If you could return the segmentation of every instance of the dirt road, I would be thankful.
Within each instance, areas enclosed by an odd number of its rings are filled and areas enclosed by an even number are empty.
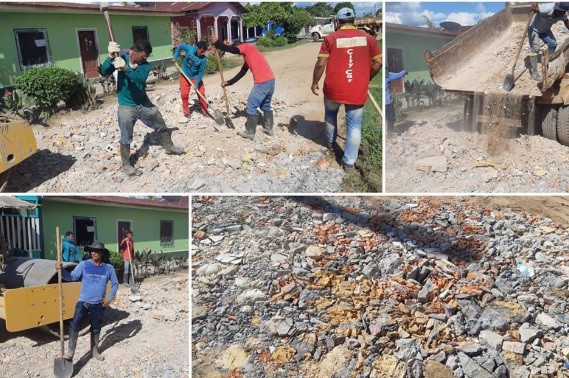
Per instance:
[[[189,342],[188,270],[180,270],[173,274],[155,276],[142,280],[140,288],[141,301],[132,302],[127,298],[132,294],[128,288],[120,287],[116,299],[106,313],[101,334],[100,351],[106,359],[102,362],[92,359],[89,353],[89,335],[79,336],[74,363],[74,377],[168,377],[172,378],[189,377],[188,343]],[[4,321],[0,319],[0,364],[2,368],[1,377],[53,377],[54,358],[60,357],[60,347],[59,338],[37,328],[22,332],[10,333],[6,331]],[[59,329],[57,323],[54,329]]]
[[[133,158],[144,173],[140,177],[128,178],[119,170],[120,162],[118,150],[119,133],[116,123],[116,98],[106,97],[102,108],[88,113],[74,112],[53,119],[48,128],[39,126],[35,129],[39,152],[17,166],[8,188],[10,192],[273,192],[339,192],[343,171],[335,158],[325,153],[325,142],[322,95],[316,96],[310,92],[312,73],[320,43],[312,43],[265,54],[276,76],[276,88],[273,100],[275,119],[275,137],[271,138],[262,133],[259,125],[254,142],[237,137],[236,132],[244,129],[245,119],[244,110],[248,94],[253,84],[251,73],[229,88],[232,118],[237,130],[217,125],[213,120],[194,113],[189,121],[182,116],[177,80],[164,83],[149,88],[150,98],[159,108],[168,126],[180,128],[171,135],[175,143],[183,146],[188,153],[183,156],[171,156],[163,153],[150,129],[139,123],[136,127],[132,149],[138,153]],[[225,112],[219,74],[205,76],[206,94],[213,108]],[[225,78],[230,79],[237,73],[240,67],[225,72]]]

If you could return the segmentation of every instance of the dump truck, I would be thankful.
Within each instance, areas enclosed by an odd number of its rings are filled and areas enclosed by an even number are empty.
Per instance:
[[[358,29],[364,31],[373,36],[377,36],[381,35],[382,25],[381,17],[360,17],[354,19],[354,26]],[[331,16],[330,18],[325,20],[322,24],[314,26],[309,30],[314,42],[316,42],[337,30],[338,23],[335,16]]]
[[[38,327],[42,327],[51,333],[58,334],[47,327],[50,324],[59,322],[60,317],[57,278],[57,273],[54,260],[38,259],[11,256],[8,252],[8,246],[1,229],[0,232],[0,319],[4,319],[8,332],[16,332]],[[79,297],[82,282],[64,282],[62,286],[63,290],[63,320],[71,319],[74,315],[75,305]],[[32,208],[36,205],[13,197],[1,196],[0,201],[0,209],[10,208],[24,211]],[[72,263],[63,263],[63,268],[71,272],[76,265]]]
[[[529,73],[527,59],[529,44],[527,40],[527,24],[531,16],[530,3],[507,3],[504,9],[478,24],[435,51],[425,51],[424,55],[432,80],[444,90],[465,97],[464,110],[464,123],[467,130],[482,132],[497,125],[506,127],[518,133],[543,136],[569,146],[569,77],[566,72],[569,59],[569,38],[561,35],[562,22],[552,26],[559,45],[553,55],[542,54],[538,68],[543,78],[543,82],[539,83],[533,80]],[[514,86],[508,93],[502,89],[502,85],[515,63]],[[516,58],[519,45],[522,53]]]
[[[31,124],[23,120],[19,120],[7,115],[0,114],[0,192],[4,190],[9,180],[12,171],[15,166],[31,156],[37,151],[37,147]]]

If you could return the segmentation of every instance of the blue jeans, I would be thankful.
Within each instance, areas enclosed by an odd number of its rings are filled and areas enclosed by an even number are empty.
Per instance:
[[[361,140],[361,125],[364,105],[351,105],[345,104],[347,132],[346,140],[342,162],[345,164],[353,165],[357,159]],[[341,103],[337,103],[324,97],[326,133],[327,134],[328,142],[335,142],[338,134],[337,129],[337,116]]]
[[[134,126],[137,120],[140,120],[142,123],[158,132],[166,129],[166,124],[161,114],[156,106],[149,102],[142,105],[138,105],[133,107],[119,105],[118,112],[118,122],[121,135],[120,144],[125,145],[129,145],[132,143]]]
[[[124,270],[123,274],[130,274],[131,272],[130,266],[131,260],[125,259],[123,260],[124,266],[123,264]]]
[[[539,38],[548,46],[548,54],[550,55],[554,53],[557,46],[557,42],[551,30],[543,33],[536,32],[531,26],[528,31],[528,37],[532,53],[538,53],[540,47]]]
[[[90,304],[82,301],[78,301],[76,305],[73,319],[70,325],[72,329],[78,332],[81,330],[81,326],[83,319],[87,316],[89,316],[91,327],[91,332],[94,334],[99,334],[101,330],[102,321],[105,313],[105,308],[102,303],[94,304]]]
[[[254,85],[249,95],[248,100],[247,107],[246,111],[248,115],[256,115],[258,106],[263,112],[267,111],[271,111],[271,102],[275,87],[275,80],[271,80],[266,82],[255,84]]]

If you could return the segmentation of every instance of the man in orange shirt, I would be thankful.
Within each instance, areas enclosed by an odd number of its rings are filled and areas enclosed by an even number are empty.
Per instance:
[[[245,61],[239,73],[233,78],[220,84],[225,87],[233,84],[240,80],[247,72],[250,68],[255,82],[252,90],[249,95],[246,112],[247,112],[246,131],[237,133],[242,137],[253,140],[255,135],[258,118],[257,108],[260,108],[263,112],[265,122],[264,123],[263,132],[270,136],[274,136],[273,127],[274,123],[271,102],[275,87],[275,77],[265,57],[258,51],[254,45],[247,43],[236,42],[231,46],[226,45],[213,36],[212,42],[216,48],[230,53],[242,55]]]
[[[128,231],[126,237],[122,240],[118,249],[122,250],[124,264],[123,281],[124,286],[129,286],[129,280],[131,269],[131,265],[133,257],[134,251],[133,231]]]
[[[328,138],[327,147],[332,149],[337,137],[337,116],[340,105],[344,104],[346,116],[347,133],[342,164],[345,172],[354,172],[361,138],[361,124],[369,83],[382,67],[382,54],[377,41],[370,35],[353,27],[355,16],[354,10],[347,8],[341,8],[336,17],[339,24],[339,30],[327,36],[323,41],[313,73],[312,92],[318,96],[319,81],[326,70],[323,92],[324,96],[326,133]]]

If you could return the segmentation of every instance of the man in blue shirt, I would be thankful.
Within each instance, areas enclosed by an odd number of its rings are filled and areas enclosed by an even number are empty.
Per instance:
[[[554,53],[557,46],[557,42],[550,28],[557,22],[562,21],[567,28],[569,28],[569,21],[567,15],[569,8],[569,2],[559,2],[555,3],[547,3],[538,5],[537,3],[532,4],[531,9],[534,14],[528,28],[528,39],[530,46],[530,52],[529,56],[530,64],[530,74],[535,81],[542,81],[542,78],[537,69],[538,57],[538,53],[540,49],[540,39],[547,45],[549,55]]]
[[[65,239],[62,243],[62,257],[65,262],[79,262],[81,259],[75,240],[75,236],[72,231],[67,231],[65,235]]]
[[[387,121],[387,132],[393,132],[396,119],[396,112],[395,107],[393,103],[393,99],[391,95],[391,90],[390,86],[392,81],[402,78],[409,73],[405,69],[397,73],[386,71],[385,84],[385,109],[386,113],[385,117]]]
[[[88,316],[90,320],[91,328],[91,350],[93,358],[100,360],[105,360],[98,350],[102,321],[106,308],[115,297],[119,285],[114,268],[111,264],[108,264],[103,261],[104,254],[108,251],[102,242],[94,241],[92,245],[87,247],[91,253],[91,259],[85,260],[78,264],[71,273],[62,268],[62,265],[56,263],[56,269],[61,269],[62,273],[62,279],[69,281],[82,281],[81,291],[76,305],[73,319],[70,325],[68,349],[64,356],[65,359],[72,361],[76,349],[78,334],[81,328],[81,324],[84,318]],[[107,299],[105,298],[107,285],[111,281],[111,291]]]
[[[121,52],[120,47],[116,42],[110,42],[108,46],[109,57],[102,63],[101,74],[105,76],[111,75],[114,71],[118,71],[117,89],[118,99],[118,121],[120,132],[120,152],[123,171],[130,176],[141,175],[141,171],[131,166],[130,161],[130,145],[133,140],[134,125],[138,119],[157,133],[158,141],[167,154],[181,155],[185,152],[183,148],[174,145],[171,138],[171,132],[166,126],[164,119],[156,106],[150,100],[146,92],[146,84],[151,68],[147,60],[152,52],[152,46],[148,41],[142,40],[136,42],[130,49],[128,54],[115,56]]]
[[[179,44],[175,51],[171,62],[175,64],[181,52],[184,51],[184,57],[182,66],[182,70],[195,86],[202,96],[198,96],[201,107],[202,114],[207,115],[208,102],[204,100],[205,96],[205,86],[203,82],[203,77],[205,73],[207,58],[204,54],[208,47],[205,41],[199,41],[195,46],[184,44]],[[191,85],[183,75],[180,75],[180,90],[182,102],[182,109],[185,117],[189,119],[191,113],[188,102],[191,89]]]

